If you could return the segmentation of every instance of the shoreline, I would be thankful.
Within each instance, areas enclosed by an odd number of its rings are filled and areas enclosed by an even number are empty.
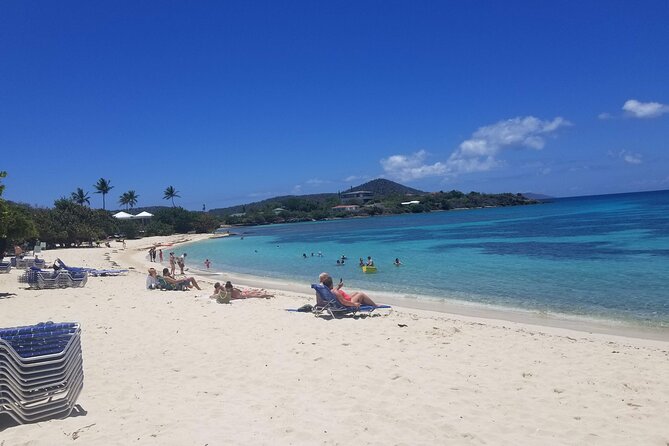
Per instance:
[[[669,427],[664,421],[669,392],[669,342],[581,331],[398,306],[363,316],[334,319],[287,311],[315,301],[308,284],[262,281],[257,278],[187,271],[201,282],[202,291],[166,291],[145,289],[146,269],[157,264],[146,260],[147,249],[155,242],[176,243],[177,236],[128,241],[125,251],[115,241],[111,248],[89,248],[45,251],[44,256],[50,263],[57,257],[72,266],[133,268],[125,276],[91,277],[83,288],[31,290],[17,280],[22,270],[0,275],[0,328],[47,322],[80,322],[85,386],[70,417],[19,426],[0,415],[0,436],[7,445],[48,446],[76,440],[90,446],[137,444],[145,445],[262,444],[290,445],[383,444],[586,444],[628,445],[631,437],[636,443],[664,445],[669,438]],[[211,284],[224,278],[240,286],[262,286],[274,290],[275,298],[238,300],[224,306],[209,299]]]
[[[543,312],[536,310],[498,306],[447,298],[443,300],[431,299],[431,296],[420,296],[416,298],[405,297],[399,294],[380,291],[373,291],[376,300],[407,310],[421,310],[454,316],[501,323],[513,323],[527,325],[540,329],[548,329],[565,330],[596,335],[607,335],[625,338],[633,338],[652,341],[669,342],[669,328],[663,327],[648,326],[625,320],[601,318],[553,312]],[[311,297],[310,283],[304,283],[278,278],[263,277],[245,273],[218,271],[208,271],[198,268],[187,267],[189,274],[208,280],[218,281],[219,276],[243,286],[262,288],[277,291],[287,291]],[[192,239],[182,242],[177,241],[172,245],[179,248],[208,239],[222,237],[209,234],[194,234]],[[138,256],[132,260],[138,265],[148,267],[148,263],[142,265],[142,259]]]

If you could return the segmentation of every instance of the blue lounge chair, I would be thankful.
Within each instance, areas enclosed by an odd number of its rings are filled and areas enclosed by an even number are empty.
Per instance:
[[[47,420],[51,418],[68,416],[73,409],[83,386],[83,372],[80,337],[81,331],[78,323],[58,323],[48,322],[31,326],[0,329],[0,414],[7,414],[19,423],[24,423]]]
[[[42,270],[35,267],[31,267],[18,279],[20,283],[26,283],[30,288],[43,289],[73,287],[82,287],[86,284],[88,277],[88,272],[78,272],[63,270],[59,270],[51,272],[50,270]]]
[[[387,305],[371,306],[349,307],[341,304],[333,292],[323,284],[312,284],[311,287],[317,292],[317,305],[313,308],[313,312],[317,317],[324,313],[329,314],[332,318],[336,318],[338,316],[349,314],[354,314],[361,312],[371,313],[377,309],[384,308],[392,308]]]
[[[82,267],[74,267],[65,265],[61,259],[57,258],[54,263],[54,267],[60,270],[61,269],[66,270],[72,273],[81,273],[85,272],[89,274],[88,275],[96,277],[101,276],[113,276],[124,275],[128,273],[129,269],[101,269]]]

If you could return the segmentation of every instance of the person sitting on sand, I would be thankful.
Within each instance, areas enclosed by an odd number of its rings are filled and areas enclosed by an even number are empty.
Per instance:
[[[146,280],[146,288],[149,289],[157,289],[159,284],[157,277],[157,271],[153,268],[149,268],[148,273]]]
[[[233,286],[231,282],[227,281],[224,287],[225,292],[230,294],[231,299],[237,299],[260,298],[266,298],[268,299],[274,296],[263,289],[255,289],[241,290]]]
[[[223,304],[230,304],[231,294],[226,292],[223,286],[218,282],[214,284],[214,293],[210,297],[211,299],[215,299],[218,303]]]
[[[177,286],[180,285],[184,285],[190,288],[194,287],[199,290],[201,290],[195,279],[191,277],[180,279],[176,279],[170,275],[170,272],[168,268],[163,268],[163,277],[165,281],[169,284]]]
[[[328,273],[324,272],[319,275],[319,282],[331,289],[342,305],[347,306],[359,307],[361,305],[365,305],[378,306],[366,293],[360,291],[349,294],[342,290],[344,284],[341,279],[335,290],[332,277]]]

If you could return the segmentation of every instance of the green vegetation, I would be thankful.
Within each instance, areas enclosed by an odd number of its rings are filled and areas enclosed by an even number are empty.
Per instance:
[[[179,190],[178,192],[173,186],[169,185],[165,190],[163,199],[171,199],[173,207],[175,207],[174,199],[175,197],[179,197],[180,199],[180,195],[178,195]]]
[[[103,202],[103,211],[105,208],[105,198],[106,194],[108,194],[114,186],[110,186],[110,181],[103,178],[100,178],[96,184],[95,183],[94,187],[97,191],[94,193],[98,193],[102,194]]]
[[[119,198],[119,204],[127,206],[126,207],[126,211],[128,208],[134,208],[134,207],[137,203],[139,196],[134,190],[130,190],[130,191],[123,193]]]
[[[458,209],[523,205],[539,203],[518,194],[484,194],[476,192],[465,193],[454,190],[449,192],[425,193],[407,196],[401,192],[383,196],[375,194],[373,198],[365,202],[358,199],[343,200],[336,194],[321,196],[317,199],[312,197],[283,197],[246,205],[244,211],[227,214],[221,210],[211,211],[218,213],[227,225],[256,225],[329,219],[410,213],[420,213]],[[346,208],[338,207],[342,205],[350,206]],[[239,211],[238,207],[232,210]]]
[[[77,188],[77,190],[76,191],[71,193],[71,200],[76,203],[80,205],[84,205],[86,204],[90,205],[90,200],[88,192],[83,192],[85,191],[81,188]]]
[[[166,235],[177,233],[199,232],[208,233],[219,227],[219,220],[211,214],[189,211],[180,207],[166,208],[156,211],[154,217],[149,220],[119,220],[114,218],[111,212],[101,209],[92,209],[86,205],[90,203],[89,194],[79,187],[69,198],[61,198],[55,201],[53,208],[41,208],[19,203],[9,202],[1,198],[5,187],[1,180],[7,176],[7,172],[0,172],[0,254],[1,256],[8,247],[14,244],[26,244],[33,247],[36,242],[44,242],[51,248],[58,246],[65,247],[96,243],[110,237],[120,237],[133,238],[141,236]],[[122,195],[121,204],[132,207],[137,203],[138,195],[131,189]],[[99,181],[95,188],[104,195],[112,189],[107,180],[103,184]]]
[[[0,254],[13,243],[33,245],[38,241],[46,243],[48,247],[63,246],[78,246],[84,243],[92,244],[110,237],[134,238],[144,236],[162,236],[177,233],[210,233],[223,223],[230,225],[257,225],[390,214],[419,213],[457,209],[522,205],[538,203],[519,194],[485,194],[474,192],[466,194],[459,191],[428,193],[406,187],[388,180],[374,180],[345,192],[302,196],[286,196],[224,209],[215,209],[208,212],[194,212],[175,206],[174,198],[179,196],[174,187],[170,185],[164,192],[164,199],[172,200],[172,207],[144,208],[155,215],[149,220],[119,220],[114,218],[111,212],[105,210],[104,196],[112,189],[108,181],[101,178],[94,187],[103,195],[103,209],[90,209],[88,193],[78,187],[70,199],[62,198],[55,201],[53,208],[37,208],[23,204],[8,202],[1,198],[5,187],[1,182],[7,172],[0,172]],[[136,205],[139,197],[133,189],[121,195],[119,204],[132,208]],[[365,191],[365,200],[347,198],[347,192]]]

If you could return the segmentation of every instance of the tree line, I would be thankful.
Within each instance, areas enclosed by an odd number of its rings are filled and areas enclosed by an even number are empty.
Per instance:
[[[32,247],[36,242],[44,242],[50,248],[58,246],[62,247],[79,246],[84,243],[94,244],[110,237],[135,238],[141,236],[158,236],[194,232],[205,233],[214,231],[221,222],[213,216],[202,212],[189,211],[175,205],[174,198],[179,198],[179,192],[171,185],[165,189],[163,198],[172,200],[172,207],[159,209],[149,221],[132,220],[120,220],[113,217],[111,212],[105,210],[105,197],[113,187],[108,180],[101,178],[94,187],[103,197],[103,209],[91,209],[89,193],[80,188],[71,193],[69,198],[58,198],[52,208],[35,207],[26,204],[9,202],[2,198],[5,187],[1,180],[8,175],[3,170],[0,174],[0,255],[5,252],[7,246],[26,243]],[[136,204],[139,196],[132,190],[120,195],[119,203],[133,208]]]
[[[101,194],[103,199],[103,209],[91,209],[89,193],[80,188],[70,194],[70,198],[59,198],[51,209],[4,201],[1,197],[5,187],[2,182],[8,173],[0,171],[0,255],[8,244],[45,242],[48,247],[63,246],[77,246],[83,243],[93,243],[112,237],[135,238],[141,236],[160,236],[190,232],[205,233],[212,232],[221,225],[257,225],[392,214],[417,213],[458,209],[523,205],[539,203],[520,194],[485,194],[476,192],[464,193],[459,191],[439,192],[408,197],[400,193],[377,197],[369,202],[346,200],[347,207],[336,207],[342,204],[341,198],[335,194],[321,198],[289,197],[265,201],[259,204],[242,206],[242,212],[225,215],[216,215],[211,213],[190,211],[176,205],[174,199],[180,197],[179,192],[172,185],[165,188],[163,199],[171,200],[172,208],[158,208],[150,220],[118,220],[106,208],[105,196],[114,188],[109,180],[102,178],[94,185],[95,193]],[[139,196],[133,189],[120,195],[118,203],[132,209],[137,204]]]

